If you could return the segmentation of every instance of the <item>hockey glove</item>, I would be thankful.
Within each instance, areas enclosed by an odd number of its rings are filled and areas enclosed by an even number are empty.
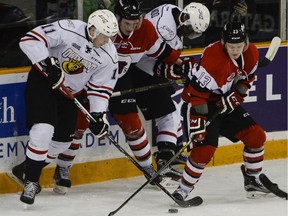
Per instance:
[[[190,56],[192,57],[186,57],[182,59],[182,63],[181,65],[183,72],[183,76],[188,79],[188,78],[191,79],[192,79],[192,72],[191,72],[193,67],[196,62],[197,61],[193,58],[195,57]]]
[[[170,80],[175,80],[180,79],[184,77],[187,78],[189,73],[192,69],[193,65],[194,65],[195,61],[193,57],[186,57],[188,58],[184,58],[180,66],[176,64],[170,65],[166,63],[161,61],[157,61],[155,64],[154,69],[154,74],[158,76],[162,76]]]
[[[49,57],[42,61],[41,60],[41,64],[43,72],[46,74],[46,77],[48,81],[52,86],[53,89],[57,89],[64,81],[64,74],[59,66],[60,65],[57,65],[56,59],[52,57],[50,59]]]
[[[207,133],[206,132],[206,123],[207,119],[205,116],[197,115],[199,116],[191,114],[190,117],[190,138],[192,141],[193,145],[197,145],[200,144],[200,146],[203,142]]]
[[[228,94],[221,97],[221,106],[223,107],[221,113],[222,114],[228,114],[232,112],[236,107],[243,103],[244,99],[237,91],[233,91]]]
[[[170,65],[164,62],[158,61],[157,61],[154,66],[154,73],[155,75],[164,77],[170,80],[174,80],[181,79],[183,74],[182,73],[182,67],[176,64]]]
[[[104,113],[99,113],[93,112],[91,113],[92,117],[96,120],[96,122],[90,121],[89,126],[89,128],[93,134],[100,138],[107,134],[110,126],[108,120],[107,122],[106,114]]]

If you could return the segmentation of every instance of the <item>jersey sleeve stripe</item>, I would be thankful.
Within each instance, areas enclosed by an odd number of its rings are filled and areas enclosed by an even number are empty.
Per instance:
[[[106,99],[107,100],[109,100],[109,97],[99,94],[88,92],[87,91],[87,96],[94,96]]]
[[[88,82],[88,86],[92,88],[92,89],[96,88],[100,88],[105,89],[109,91],[111,91],[112,94],[113,88],[105,86],[99,86],[95,85],[90,82]]]

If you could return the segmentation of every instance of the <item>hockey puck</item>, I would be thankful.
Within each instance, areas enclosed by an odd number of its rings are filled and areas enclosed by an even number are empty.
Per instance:
[[[178,209],[173,208],[172,210],[172,208],[167,210],[169,211],[167,212],[172,213],[178,213]]]

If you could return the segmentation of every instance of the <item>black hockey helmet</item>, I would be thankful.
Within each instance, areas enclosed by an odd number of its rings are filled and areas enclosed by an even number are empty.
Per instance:
[[[222,39],[223,43],[227,43],[225,42],[232,43],[239,43],[244,42],[248,43],[248,38],[244,24],[240,22],[235,22],[231,21],[233,22],[228,22],[224,27],[222,31]]]
[[[116,3],[114,13],[121,18],[124,18],[129,20],[133,20],[140,19],[142,15],[141,11],[140,10],[140,2],[137,0],[120,0]]]

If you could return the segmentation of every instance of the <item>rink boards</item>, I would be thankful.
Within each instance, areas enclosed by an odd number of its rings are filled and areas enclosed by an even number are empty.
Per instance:
[[[264,129],[267,133],[267,142],[265,145],[265,159],[287,158],[287,41],[280,48],[273,62],[268,66],[257,70],[257,78],[249,92],[248,96],[245,100],[244,106],[254,118]],[[8,171],[15,165],[23,161],[25,156],[25,147],[28,141],[28,131],[25,126],[24,90],[29,68],[30,67],[24,67],[5,70],[0,70],[0,156],[0,193],[16,192],[21,189],[9,179],[4,173]],[[82,143],[81,150],[77,156],[71,174],[73,185],[103,181],[116,178],[125,178],[141,174],[127,158],[106,139],[97,139],[88,130],[85,134]],[[220,145],[210,165],[220,165],[241,162],[243,145],[240,143],[233,144],[226,139],[220,138]],[[112,118],[110,118],[111,128],[110,134],[124,149],[131,153],[124,136]],[[54,164],[52,164],[44,170],[41,179],[41,183],[43,187],[48,187],[52,185],[53,168]],[[143,124],[146,129],[150,140],[153,140],[152,133],[154,123],[150,121]],[[260,59],[262,59],[267,51],[268,44],[257,44],[260,54]],[[184,51],[185,55],[194,55],[199,59],[202,50]],[[179,94],[175,94],[175,99],[179,102]]]

